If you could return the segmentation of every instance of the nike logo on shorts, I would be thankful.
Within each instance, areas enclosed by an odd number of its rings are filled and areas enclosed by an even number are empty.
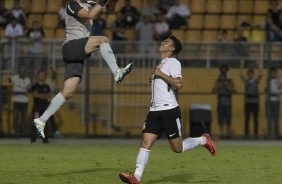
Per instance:
[[[169,134],[169,137],[171,137],[175,135],[176,133],[172,134]]]

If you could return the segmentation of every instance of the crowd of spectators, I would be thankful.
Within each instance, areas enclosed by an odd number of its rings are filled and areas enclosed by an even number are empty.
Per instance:
[[[266,138],[271,139],[281,139],[280,130],[279,116],[280,112],[280,96],[282,84],[281,76],[279,76],[278,69],[274,67],[269,69],[268,77],[263,78],[262,71],[257,61],[257,72],[256,68],[248,67],[248,63],[243,60],[241,60],[239,75],[244,85],[244,107],[243,105],[242,110],[244,117],[244,138],[248,139],[252,138],[257,139],[259,138],[259,108],[261,103],[265,104],[265,109],[267,122],[266,133]],[[233,104],[232,97],[237,91],[232,78],[229,74],[229,68],[226,64],[222,64],[219,68],[219,74],[212,88],[212,92],[217,95],[217,116],[218,122],[220,129],[220,134],[221,138],[232,138],[232,132],[231,128],[232,122],[232,108]],[[266,95],[265,102],[261,102],[259,88],[262,78],[266,81],[264,87]],[[253,122],[253,133],[251,133],[250,129],[251,115]],[[243,71],[246,66],[246,75]]]

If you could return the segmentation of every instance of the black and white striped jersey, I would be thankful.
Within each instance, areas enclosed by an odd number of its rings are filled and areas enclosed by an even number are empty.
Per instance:
[[[175,91],[171,88],[171,86],[162,79],[157,77],[154,77],[151,84],[152,95],[150,111],[156,111],[172,109],[178,106],[178,103],[176,97]],[[182,78],[181,69],[181,63],[175,58],[164,58],[158,66],[158,68],[160,68],[163,73],[174,78]]]

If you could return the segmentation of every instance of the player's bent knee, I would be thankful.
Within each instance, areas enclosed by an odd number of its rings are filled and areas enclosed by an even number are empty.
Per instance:
[[[171,148],[172,151],[176,153],[182,153],[182,148]]]
[[[109,39],[105,36],[93,36],[89,38],[91,40],[89,40],[91,45],[95,46],[99,45],[103,43],[109,43]]]
[[[152,141],[144,140],[142,140],[141,145],[142,148],[150,150],[150,149],[152,145]]]
[[[183,149],[184,148],[180,145],[171,145],[171,150],[176,153],[182,153]]]
[[[74,93],[68,92],[66,92],[62,91],[61,93],[67,101],[69,99],[71,98],[72,98],[72,97]]]

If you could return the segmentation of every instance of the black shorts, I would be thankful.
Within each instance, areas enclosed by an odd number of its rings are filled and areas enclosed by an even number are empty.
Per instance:
[[[224,125],[222,124],[231,125],[231,110],[232,112],[231,106],[218,105],[217,109],[218,113],[218,121],[219,125]]]
[[[162,134],[162,132],[165,132],[167,139],[174,139],[180,137],[181,137],[181,112],[179,107],[175,107],[177,108],[167,110],[159,111],[150,111],[147,116],[147,118],[144,125],[142,133],[151,133],[159,136],[159,138]]]
[[[66,80],[74,76],[82,78],[83,71],[84,65],[84,60],[88,57],[90,56],[85,53],[85,45],[87,44],[88,38],[83,38],[81,39],[73,40],[63,45],[62,51],[63,55],[63,59],[65,63],[65,80]]]

